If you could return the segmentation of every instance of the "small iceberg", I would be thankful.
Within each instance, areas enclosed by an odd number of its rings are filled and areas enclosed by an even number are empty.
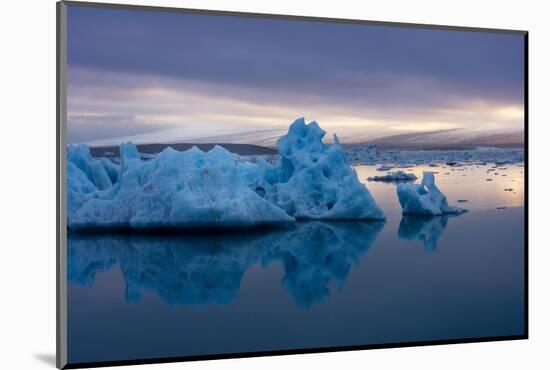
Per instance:
[[[417,179],[416,175],[415,175],[411,173],[406,173],[403,171],[396,171],[394,172],[390,172],[385,175],[376,176],[367,178],[368,181],[387,182],[405,182],[414,181]]]
[[[384,165],[380,167],[375,170],[382,172],[388,171],[392,169],[393,169],[393,167],[389,165]]]
[[[435,216],[446,214],[461,214],[468,211],[466,209],[449,206],[445,195],[439,190],[435,184],[434,174],[431,172],[424,172],[421,184],[399,184],[397,187],[397,194],[404,214],[428,215]]]

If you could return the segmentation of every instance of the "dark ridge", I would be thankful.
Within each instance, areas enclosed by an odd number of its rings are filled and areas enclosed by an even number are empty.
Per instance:
[[[208,151],[216,145],[223,146],[226,150],[239,155],[270,155],[279,153],[275,149],[257,145],[247,144],[219,143],[203,143],[199,144],[187,143],[178,143],[164,144],[161,143],[157,144],[139,144],[137,145],[139,153],[152,154],[159,153],[167,147],[170,147],[178,151],[182,151],[187,150],[194,146],[196,146],[203,151]],[[107,153],[112,153],[118,157],[119,155],[119,146],[105,146],[101,147],[91,147],[90,151],[93,157],[103,157]]]
[[[145,228],[132,228],[126,225],[103,227],[95,227],[91,226],[74,229],[68,228],[68,235],[76,236],[77,235],[111,235],[162,236],[221,236],[225,235],[228,236],[236,234],[240,235],[247,234],[247,235],[262,234],[266,232],[281,230],[286,230],[295,228],[295,222],[289,221],[290,222],[270,223],[266,223],[254,225],[199,225],[161,226]]]
[[[339,224],[347,225],[354,224],[364,224],[378,226],[384,226],[387,220],[371,219],[347,220],[343,219],[321,220],[297,219],[296,221],[292,221],[273,223],[265,223],[253,225],[227,225],[223,224],[215,225],[188,225],[142,228],[132,228],[128,226],[108,227],[89,227],[74,229],[68,228],[67,232],[69,236],[88,235],[113,235],[158,236],[189,236],[206,237],[241,235],[262,235],[268,232],[274,232],[284,230],[290,230],[296,228],[296,224],[318,223],[338,225]]]

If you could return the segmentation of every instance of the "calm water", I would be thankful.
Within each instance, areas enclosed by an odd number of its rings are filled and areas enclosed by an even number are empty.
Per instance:
[[[516,335],[524,333],[524,286],[523,167],[513,166],[488,172],[489,166],[429,169],[437,172],[436,183],[454,205],[459,198],[469,201],[458,205],[471,211],[458,217],[402,217],[393,184],[366,182],[366,177],[381,174],[371,166],[358,166],[357,172],[388,216],[385,223],[361,222],[301,222],[295,228],[203,236],[121,235],[69,235],[68,354],[70,363],[304,348],[404,342],[411,341]],[[421,177],[422,167],[410,170]]]

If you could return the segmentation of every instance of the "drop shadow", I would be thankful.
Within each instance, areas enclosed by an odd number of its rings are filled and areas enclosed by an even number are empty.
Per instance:
[[[56,356],[55,354],[47,353],[43,353],[41,354],[34,354],[34,358],[47,365],[55,368],[56,366]]]

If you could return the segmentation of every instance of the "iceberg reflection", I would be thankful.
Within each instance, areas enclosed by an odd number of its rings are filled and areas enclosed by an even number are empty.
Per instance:
[[[175,235],[143,234],[90,234],[70,233],[68,237],[68,280],[88,287],[93,284],[96,273],[107,270],[118,264],[124,277],[126,288],[125,297],[128,302],[138,302],[144,292],[152,291],[169,304],[227,304],[237,299],[243,274],[256,262],[265,266],[275,261],[281,261],[286,271],[281,284],[298,304],[306,307],[329,296],[328,284],[334,282],[338,287],[343,284],[353,263],[358,263],[362,254],[369,249],[383,226],[383,222],[312,222],[298,222],[292,229],[265,230],[241,233]]]
[[[372,245],[383,226],[384,222],[356,222],[336,223],[308,222],[297,225],[296,229],[281,237],[276,237],[268,242],[271,246],[262,257],[263,265],[276,261],[282,261],[285,272],[282,282],[283,287],[293,298],[298,305],[308,307],[313,303],[320,302],[329,295],[328,284],[333,281],[337,287],[341,287],[346,279],[352,264],[359,263],[360,258]]]
[[[424,250],[428,253],[434,252],[437,246],[437,241],[443,232],[447,225],[448,219],[453,217],[457,217],[457,215],[447,214],[437,216],[409,215],[403,215],[398,228],[398,238],[405,240],[418,240],[423,242]]]

